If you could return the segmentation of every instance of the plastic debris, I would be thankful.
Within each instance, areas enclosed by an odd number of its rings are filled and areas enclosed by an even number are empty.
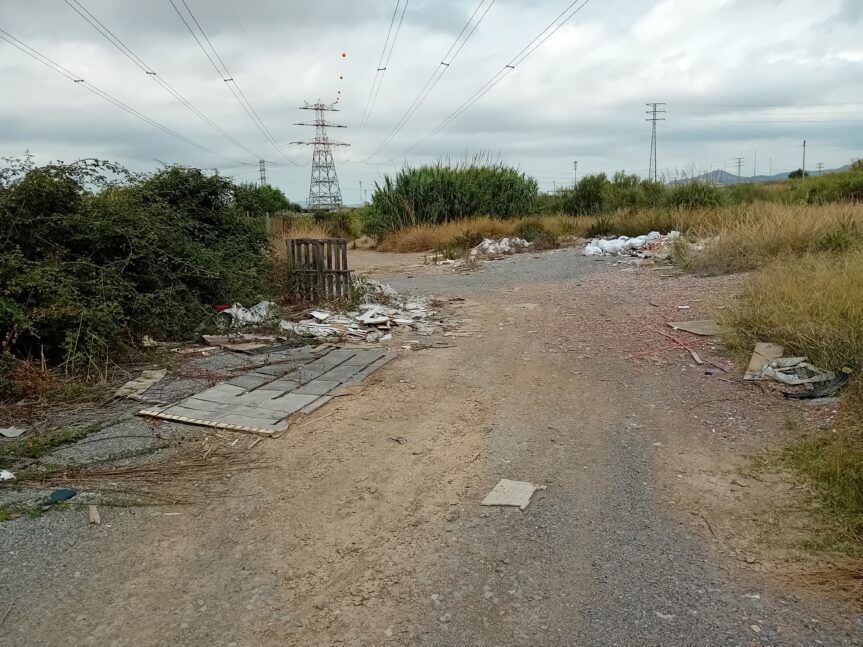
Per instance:
[[[787,385],[796,386],[821,382],[828,382],[834,380],[836,376],[834,372],[821,369],[809,363],[806,357],[783,357],[772,361],[763,367],[759,372],[757,379],[772,379]]]
[[[257,304],[249,308],[247,308],[238,303],[233,304],[230,308],[223,310],[220,314],[230,316],[232,327],[239,327],[251,324],[261,323],[270,317],[272,309],[273,303],[269,301],[262,301]]]
[[[27,431],[28,429],[11,426],[10,427],[0,428],[0,435],[9,438],[15,438],[21,435]]]
[[[77,490],[70,488],[63,488],[52,491],[51,493],[44,503],[41,509],[46,510],[62,502],[69,500],[77,495]]]
[[[530,482],[516,481],[505,479],[501,479],[488,495],[484,498],[480,505],[485,506],[509,506],[518,507],[522,510],[526,509],[534,492],[546,488],[543,486],[537,486]]]
[[[499,240],[485,239],[478,245],[471,250],[470,257],[482,256],[491,259],[499,259],[506,255],[510,255],[526,251],[532,248],[533,244],[523,239],[516,237],[510,238],[506,237]]]
[[[10,471],[3,468],[0,472],[0,481],[16,480],[15,474]]]
[[[654,230],[648,234],[632,238],[627,236],[621,236],[615,239],[608,239],[594,238],[584,249],[582,253],[585,256],[634,256],[644,258],[651,256],[660,256],[667,255],[665,249],[668,243],[679,238],[680,233],[674,230],[665,236]]]

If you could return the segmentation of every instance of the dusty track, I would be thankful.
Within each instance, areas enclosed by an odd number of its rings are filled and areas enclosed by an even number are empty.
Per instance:
[[[482,273],[459,275],[415,270],[391,279],[402,289],[467,297],[457,312],[471,336],[450,338],[453,347],[406,353],[374,376],[360,397],[340,398],[310,417],[328,416],[254,448],[272,458],[274,469],[231,477],[232,496],[175,511],[126,510],[121,532],[111,530],[112,512],[86,542],[69,547],[59,535],[38,549],[55,564],[56,582],[31,581],[4,557],[5,590],[24,592],[2,628],[5,644],[184,645],[597,645],[859,645],[862,629],[852,612],[833,603],[819,604],[785,577],[784,556],[768,551],[762,535],[771,497],[789,495],[782,481],[766,485],[738,474],[747,454],[783,439],[783,412],[773,401],[738,384],[707,377],[682,351],[661,352],[652,360],[630,356],[665,344],[652,332],[657,322],[676,314],[679,300],[733,288],[733,280],[660,279],[656,272],[627,272],[565,252],[502,261]],[[479,500],[502,476],[545,484],[526,511],[480,508]],[[704,304],[694,302],[688,316],[702,315]],[[714,357],[704,341],[694,341],[705,357]],[[15,545],[19,558],[33,548]]]

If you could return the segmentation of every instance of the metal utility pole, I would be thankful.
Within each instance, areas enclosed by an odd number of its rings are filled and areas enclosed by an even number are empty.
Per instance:
[[[772,157],[770,157],[769,166],[769,174],[772,178]]]
[[[315,138],[311,141],[296,141],[291,144],[313,145],[313,158],[308,205],[310,209],[334,210],[342,207],[343,203],[332,153],[332,146],[346,146],[350,144],[330,140],[327,134],[326,128],[345,128],[346,126],[327,122],[324,113],[328,111],[337,111],[333,104],[325,104],[320,99],[315,103],[311,104],[307,103],[299,109],[315,111],[315,120],[311,122],[297,122],[293,125],[311,126],[315,127]]]
[[[818,162],[816,166],[817,166],[817,171],[819,176],[822,175],[824,164],[823,162]]]
[[[805,185],[806,169],[805,171],[806,151],[806,141],[804,138],[803,143],[803,154],[802,169],[802,174],[801,179],[802,185]]]
[[[574,189],[577,185],[577,169],[578,161],[574,159],[573,163],[574,179]]]
[[[743,160],[744,158],[740,157],[736,157],[738,158],[735,158],[737,166],[738,173],[737,174],[738,178],[738,182],[741,178],[741,172]]]
[[[753,174],[753,180],[757,175],[757,149],[754,153]]]
[[[361,179],[359,182],[359,190],[360,200],[361,204],[365,204],[363,196],[363,184]]]
[[[664,109],[659,109],[659,106],[666,105],[664,102],[653,102],[645,104],[651,109],[645,112],[650,116],[645,120],[652,123],[652,133],[651,140],[650,159],[648,173],[648,179],[652,179],[657,182],[657,121],[666,120],[658,115],[667,113]]]
[[[263,186],[267,185],[266,170],[266,161],[262,159],[259,161],[260,177],[260,185]]]

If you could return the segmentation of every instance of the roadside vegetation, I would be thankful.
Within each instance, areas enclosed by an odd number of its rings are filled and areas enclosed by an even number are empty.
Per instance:
[[[157,339],[185,339],[214,325],[215,303],[256,302],[270,292],[271,260],[269,240],[259,214],[268,207],[255,203],[257,193],[226,178],[185,167],[168,167],[149,175],[135,175],[114,164],[93,160],[36,166],[27,158],[7,160],[0,175],[0,399],[38,396],[52,387],[45,367],[58,367],[67,374],[105,379],[109,364],[147,335]]]

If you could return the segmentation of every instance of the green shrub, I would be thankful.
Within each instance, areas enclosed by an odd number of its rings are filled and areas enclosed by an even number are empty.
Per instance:
[[[497,218],[507,218],[526,213],[532,208],[538,189],[536,181],[515,169],[499,164],[486,164],[475,161],[453,166],[442,163],[415,168],[405,167],[393,178],[387,175],[381,184],[376,184],[376,188],[365,214],[364,233],[373,236],[381,236],[390,231],[419,224],[438,224],[473,216],[484,214]]]
[[[669,193],[667,199],[667,205],[679,209],[688,209],[725,206],[729,201],[728,195],[720,188],[701,182],[693,182],[675,185]]]

